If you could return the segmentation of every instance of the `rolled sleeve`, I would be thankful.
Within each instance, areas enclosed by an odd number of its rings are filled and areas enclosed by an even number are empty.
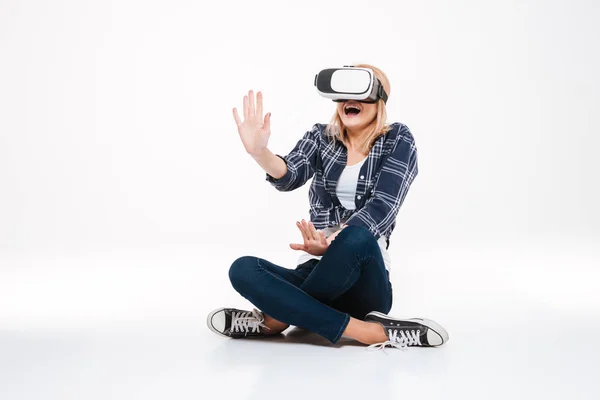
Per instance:
[[[279,191],[292,191],[302,186],[314,175],[318,156],[321,131],[321,124],[314,124],[312,128],[304,134],[294,147],[286,156],[275,154],[286,162],[286,174],[277,180],[266,172],[265,179]]]
[[[289,168],[289,164],[285,157],[278,154],[274,154],[286,162],[287,169],[285,175],[277,180],[266,172],[266,180],[274,186],[279,189],[285,188],[289,186],[293,179],[293,174]]]

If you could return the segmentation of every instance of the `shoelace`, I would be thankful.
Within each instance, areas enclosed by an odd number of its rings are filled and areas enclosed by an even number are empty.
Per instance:
[[[251,310],[253,311],[237,312],[232,312],[231,331],[234,332],[245,332],[246,334],[250,332],[260,332],[260,327],[271,329],[263,324],[264,320],[263,314],[256,309]]]
[[[385,354],[385,347],[388,346],[394,347],[398,349],[405,350],[409,346],[421,346],[420,335],[420,330],[410,330],[392,329],[388,329],[389,340],[379,343],[373,344],[368,346],[367,350],[383,350]]]

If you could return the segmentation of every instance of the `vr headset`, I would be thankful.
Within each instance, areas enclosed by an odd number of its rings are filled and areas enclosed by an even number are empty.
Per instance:
[[[388,96],[383,87],[379,79],[375,77],[373,70],[369,68],[362,68],[351,66],[345,66],[342,68],[331,68],[322,70],[315,76],[314,85],[321,96],[331,99],[335,102],[341,102],[351,100],[367,103],[374,103],[381,99],[386,103]]]

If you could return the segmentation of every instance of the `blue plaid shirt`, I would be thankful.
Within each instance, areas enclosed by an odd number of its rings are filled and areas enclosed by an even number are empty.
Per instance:
[[[376,240],[385,235],[388,249],[390,236],[396,225],[396,217],[411,184],[418,172],[417,159],[417,152],[414,139],[407,126],[401,123],[393,123],[390,130],[377,138],[360,170],[355,197],[355,210],[349,210],[343,207],[336,194],[336,187],[340,176],[347,163],[347,147],[341,142],[325,135],[325,124],[317,123],[303,136],[286,156],[275,154],[287,163],[287,173],[278,180],[266,173],[266,180],[281,192],[296,190],[314,176],[309,190],[310,218],[316,229],[323,229],[342,223],[363,226],[373,234]]]

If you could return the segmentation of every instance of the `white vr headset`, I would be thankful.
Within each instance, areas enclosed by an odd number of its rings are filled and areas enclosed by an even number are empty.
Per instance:
[[[388,96],[383,87],[380,81],[375,75],[372,69],[368,68],[362,68],[351,66],[345,66],[342,68],[331,68],[320,71],[315,77],[314,83],[319,94],[324,97],[331,99],[335,102],[341,102],[351,100],[367,103],[374,103],[381,99],[386,103]]]

